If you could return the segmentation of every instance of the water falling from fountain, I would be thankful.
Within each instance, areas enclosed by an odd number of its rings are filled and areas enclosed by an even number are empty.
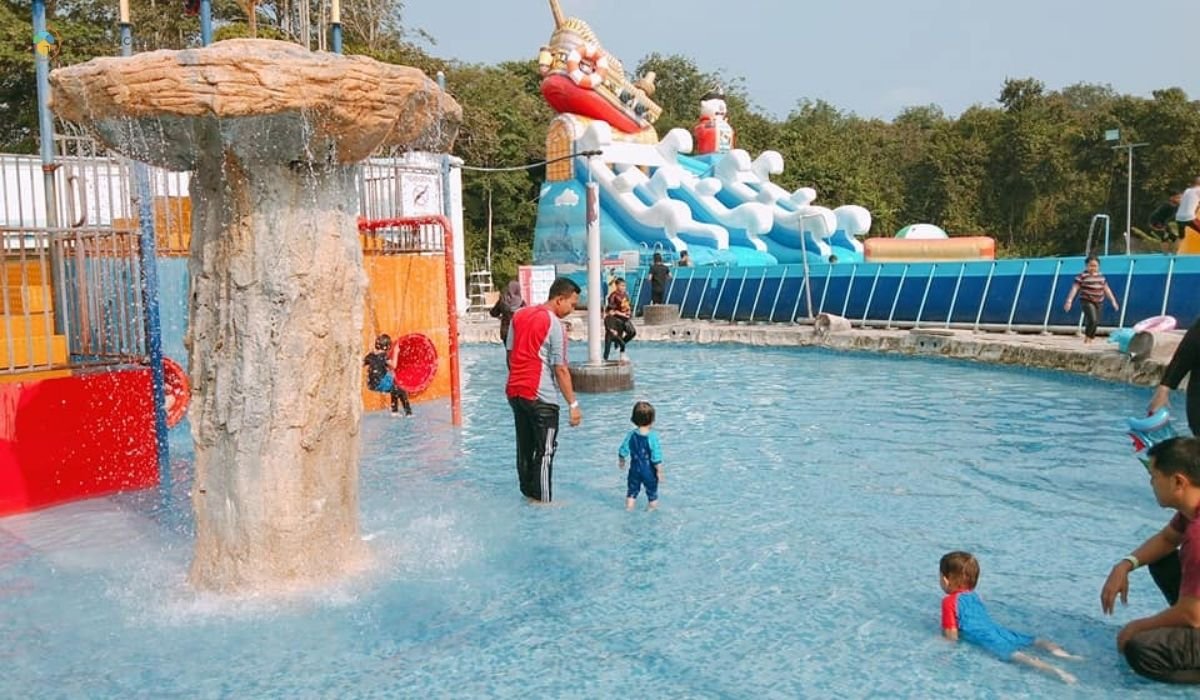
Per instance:
[[[361,567],[365,556],[358,525],[358,436],[361,411],[359,358],[366,280],[357,228],[356,164],[384,146],[447,150],[462,116],[458,105],[420,71],[357,57],[313,53],[291,43],[242,39],[186,51],[159,51],[126,58],[100,58],[52,73],[53,107],[59,116],[85,125],[116,152],[171,170],[192,170],[193,223],[190,254],[189,353],[193,392],[191,423],[196,456],[193,504],[196,516],[196,547],[189,577],[195,586],[215,591],[276,590],[329,581]]]

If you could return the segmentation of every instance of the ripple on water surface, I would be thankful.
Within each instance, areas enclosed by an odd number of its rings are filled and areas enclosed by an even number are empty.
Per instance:
[[[628,693],[680,698],[931,696],[952,687],[963,697],[1184,697],[1184,691],[1142,683],[1125,668],[1112,648],[1118,625],[1161,607],[1147,576],[1135,576],[1129,607],[1106,619],[1098,613],[1097,592],[1112,561],[1164,523],[1122,432],[1122,419],[1144,407],[1147,391],[1064,375],[923,359],[731,346],[634,346],[637,389],[627,394],[583,396],[584,426],[562,431],[555,471],[556,507],[530,508],[516,494],[510,410],[503,398],[503,353],[493,346],[464,349],[464,428],[450,429],[445,403],[419,404],[414,419],[364,418],[360,485],[363,533],[376,558],[369,575],[322,590],[281,598],[227,598],[191,592],[185,583],[191,543],[186,432],[174,435],[176,485],[167,498],[149,491],[0,519],[0,630],[8,641],[0,690],[5,697],[609,697]],[[1071,665],[1082,681],[1075,689],[940,639],[937,559],[957,547],[976,551],[982,563],[981,591],[998,620],[1058,641],[1089,660]],[[660,512],[623,511],[624,480],[615,455],[636,398],[654,402],[666,460]]]

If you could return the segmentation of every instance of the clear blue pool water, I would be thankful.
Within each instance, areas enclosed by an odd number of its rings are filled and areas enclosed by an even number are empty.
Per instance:
[[[1115,653],[1114,635],[1124,621],[1159,610],[1162,601],[1143,571],[1134,578],[1130,604],[1111,619],[1100,615],[1098,591],[1110,565],[1165,522],[1122,432],[1122,418],[1143,409],[1149,391],[1064,375],[943,361],[730,346],[635,346],[638,388],[630,394],[584,396],[585,425],[563,433],[556,469],[556,508],[528,507],[516,489],[509,409],[502,397],[503,357],[494,346],[464,349],[465,427],[451,430],[446,404],[420,404],[412,421],[369,414],[363,424],[362,525],[377,558],[371,575],[319,593],[286,600],[224,599],[192,593],[183,582],[191,548],[186,433],[176,435],[176,483],[170,499],[145,491],[0,520],[0,697],[186,698],[543,698],[1052,697],[1191,697],[1189,691],[1142,682]],[[981,592],[999,621],[1058,641],[1087,660],[1068,664],[1081,683],[1075,688],[939,638],[937,560],[956,547],[974,551],[982,561]],[[658,408],[667,474],[659,513],[623,511],[623,478],[614,460],[634,398],[649,398]]]

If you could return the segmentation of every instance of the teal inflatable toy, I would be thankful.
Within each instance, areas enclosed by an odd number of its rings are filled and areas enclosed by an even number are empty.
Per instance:
[[[1145,454],[1151,446],[1177,436],[1177,432],[1171,424],[1169,410],[1164,407],[1148,416],[1141,418],[1127,418],[1128,434],[1132,441],[1135,455],[1145,467],[1149,468],[1149,459]]]

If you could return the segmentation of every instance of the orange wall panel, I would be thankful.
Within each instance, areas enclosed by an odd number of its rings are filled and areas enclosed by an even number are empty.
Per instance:
[[[450,391],[449,339],[447,324],[447,305],[444,255],[364,255],[364,265],[369,281],[364,313],[363,355],[372,350],[375,336],[385,332],[394,339],[410,333],[421,333],[430,338],[437,352],[438,366],[432,384],[424,391],[409,398],[415,403],[449,397]],[[390,403],[388,395],[366,389],[366,367],[362,371],[362,396],[365,410],[386,410]]]

